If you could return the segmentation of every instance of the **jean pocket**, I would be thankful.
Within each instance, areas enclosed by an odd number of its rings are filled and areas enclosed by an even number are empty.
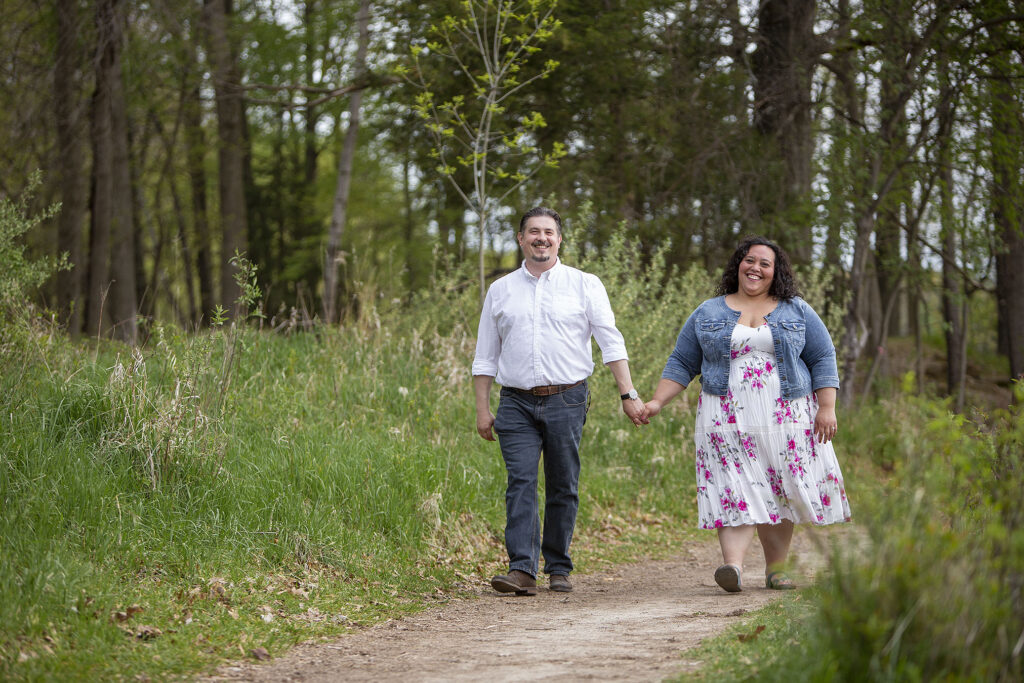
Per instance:
[[[586,381],[578,386],[560,393],[556,396],[560,397],[562,404],[566,407],[574,408],[584,406],[588,403],[589,390]]]
[[[799,349],[803,348],[806,331],[806,325],[802,322],[789,322],[781,321],[778,326],[782,329],[782,335],[786,338],[787,342]]]

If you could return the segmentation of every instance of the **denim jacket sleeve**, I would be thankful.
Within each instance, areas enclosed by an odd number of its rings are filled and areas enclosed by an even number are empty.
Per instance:
[[[801,300],[807,329],[804,348],[801,352],[800,356],[810,372],[812,385],[812,392],[824,387],[839,388],[839,380],[835,348],[829,333],[821,319],[809,304]]]
[[[661,378],[672,380],[686,387],[694,377],[700,374],[703,355],[696,333],[696,322],[700,308],[699,306],[689,317],[684,324],[677,338],[676,344],[667,361]]]

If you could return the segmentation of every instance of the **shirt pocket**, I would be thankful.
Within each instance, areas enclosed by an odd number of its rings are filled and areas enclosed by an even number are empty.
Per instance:
[[[586,312],[583,300],[579,296],[562,294],[557,293],[550,298],[550,305],[545,312],[546,317],[552,321],[566,323],[572,323],[582,321],[586,316]]]
[[[780,321],[779,326],[782,332],[785,342],[792,347],[798,353],[802,350],[805,344],[806,325],[802,322],[794,321]]]
[[[700,321],[697,326],[697,335],[702,347],[706,349],[715,348],[720,345],[721,337],[725,327],[725,321]]]

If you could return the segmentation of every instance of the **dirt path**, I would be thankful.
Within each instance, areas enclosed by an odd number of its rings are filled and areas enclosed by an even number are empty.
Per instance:
[[[763,556],[756,542],[747,560],[746,586],[742,592],[728,595],[715,584],[711,574],[721,560],[716,540],[711,536],[673,559],[625,566],[599,574],[574,576],[574,593],[551,593],[544,584],[536,597],[501,596],[482,584],[477,597],[456,600],[413,616],[386,622],[328,643],[301,645],[274,661],[263,663],[248,662],[222,667],[212,681],[522,681],[552,678],[628,681],[657,681],[698,668],[702,663],[686,652],[780,595],[763,587]],[[799,529],[793,543],[794,579],[806,583],[823,565],[812,530]]]

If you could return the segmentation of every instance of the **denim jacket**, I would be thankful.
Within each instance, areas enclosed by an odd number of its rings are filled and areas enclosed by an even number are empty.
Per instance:
[[[781,397],[787,400],[800,397],[824,387],[839,387],[835,349],[827,329],[813,309],[801,298],[779,301],[775,310],[765,317],[772,334],[781,388]],[[731,336],[741,313],[726,305],[724,295],[702,302],[688,318],[678,336],[676,344],[661,376],[685,386],[699,373],[703,392],[718,396],[727,395],[731,360]]]

